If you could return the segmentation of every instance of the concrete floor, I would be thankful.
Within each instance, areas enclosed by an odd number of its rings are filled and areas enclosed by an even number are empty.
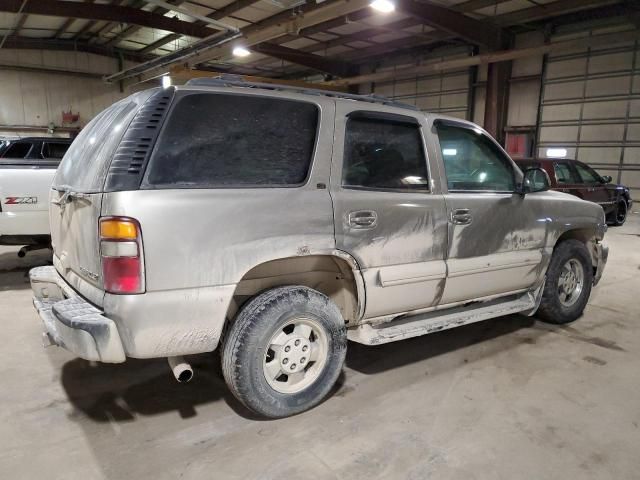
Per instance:
[[[345,371],[335,394],[315,410],[283,421],[254,420],[229,394],[212,355],[198,358],[196,377],[188,386],[175,383],[164,361],[132,361],[119,365],[90,364],[60,349],[40,347],[40,322],[32,307],[26,273],[29,266],[46,263],[46,254],[35,253],[20,261],[12,248],[0,250],[0,319],[4,344],[0,350],[0,479],[254,479],[396,478],[419,479],[628,479],[640,477],[640,215],[636,212],[623,228],[610,228],[607,239],[611,249],[609,265],[582,319],[569,327],[552,327],[523,316],[510,316],[402,342],[372,348],[350,343]]]

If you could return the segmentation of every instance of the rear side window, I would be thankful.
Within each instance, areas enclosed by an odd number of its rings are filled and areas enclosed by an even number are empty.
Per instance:
[[[559,184],[567,184],[576,183],[573,178],[572,173],[567,163],[554,163],[554,171],[556,179]]]
[[[141,105],[154,93],[153,89],[134,94],[116,103],[100,113],[89,122],[75,139],[64,156],[53,182],[54,188],[64,188],[79,192],[88,193],[100,192],[104,184],[104,180],[114,152],[118,145],[125,131]]]
[[[9,146],[3,156],[5,158],[13,158],[22,159],[26,157],[29,153],[32,147],[32,143],[28,142],[15,142]]]
[[[342,185],[346,188],[356,188],[390,190],[428,190],[429,186],[425,154],[419,124],[413,123],[358,116],[347,120]]]
[[[146,174],[144,186],[155,188],[180,188],[290,186],[303,184],[307,178],[314,150],[318,121],[318,108],[311,103],[265,97],[206,93],[195,93],[184,96],[176,103],[160,136]]]
[[[44,158],[58,159],[62,159],[64,155],[68,149],[70,144],[65,143],[53,142],[45,142],[43,148],[43,153]]]

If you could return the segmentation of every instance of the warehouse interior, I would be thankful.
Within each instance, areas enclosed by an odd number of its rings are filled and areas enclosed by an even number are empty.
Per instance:
[[[198,373],[188,385],[177,384],[162,359],[134,360],[112,365],[83,360],[60,348],[41,349],[41,323],[32,305],[28,270],[51,263],[51,251],[44,249],[17,256],[21,246],[0,246],[0,318],[6,331],[0,355],[5,387],[0,395],[1,417],[0,478],[298,478],[321,479],[393,478],[623,479],[637,477],[640,434],[640,330],[635,299],[640,288],[640,93],[640,2],[636,0],[230,0],[0,0],[0,140],[33,137],[74,138],[91,119],[120,99],[145,89],[183,84],[195,78],[224,76],[243,81],[385,97],[423,111],[472,121],[490,133],[513,159],[554,158],[579,160],[628,190],[633,201],[623,226],[610,226],[605,238],[610,248],[607,269],[579,322],[565,326],[548,325],[525,315],[511,315],[375,348],[349,342],[345,368],[328,399],[310,412],[282,420],[264,421],[246,410],[226,389],[216,353],[195,357]]]

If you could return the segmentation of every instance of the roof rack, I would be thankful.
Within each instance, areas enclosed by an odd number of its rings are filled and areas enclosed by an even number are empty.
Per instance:
[[[293,86],[283,84],[256,82],[249,82],[242,79],[242,76],[238,75],[225,74],[220,76],[196,78],[188,81],[185,85],[194,86],[205,86],[222,87],[227,86],[264,89],[278,91],[285,91],[296,92],[311,95],[320,95],[329,97],[353,100],[379,104],[417,111],[420,110],[415,106],[392,100],[385,97],[371,94],[365,95],[352,94],[340,92]]]

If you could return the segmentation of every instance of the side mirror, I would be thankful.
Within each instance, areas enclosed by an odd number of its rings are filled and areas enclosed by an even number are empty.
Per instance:
[[[551,183],[548,175],[546,171],[539,167],[532,167],[525,170],[524,171],[523,181],[520,193],[523,194],[540,192],[549,190]]]
[[[601,177],[602,183],[611,183],[612,181],[612,177],[608,175],[606,175]]]

